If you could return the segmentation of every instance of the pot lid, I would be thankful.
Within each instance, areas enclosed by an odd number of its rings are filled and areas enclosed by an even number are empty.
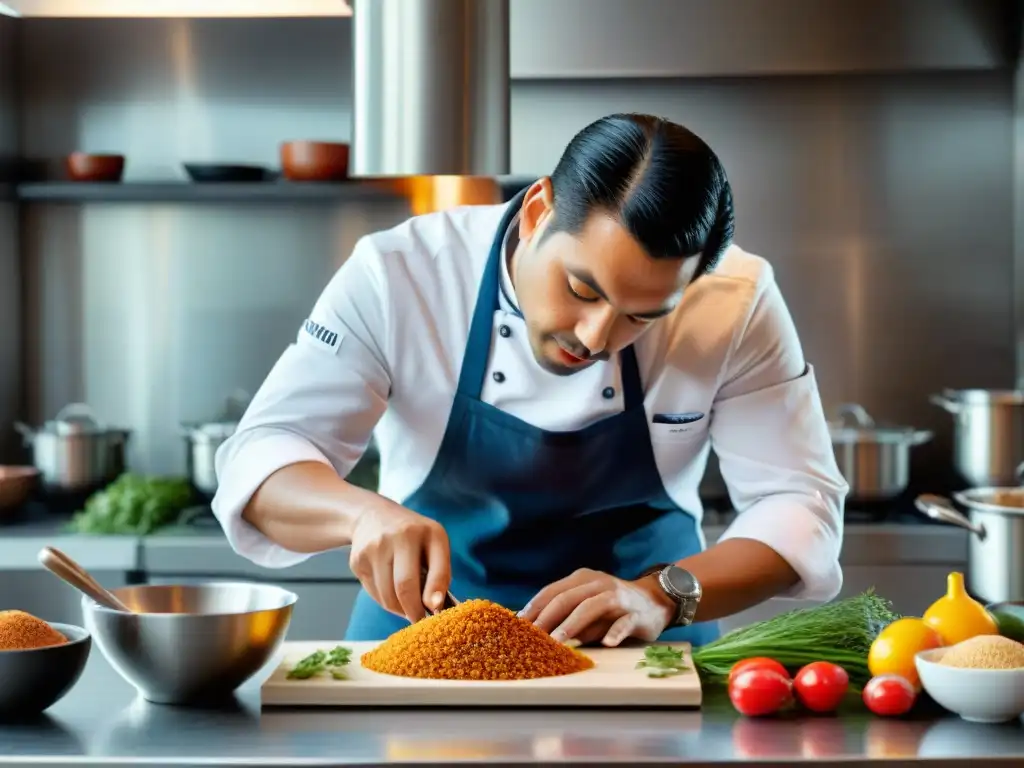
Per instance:
[[[51,432],[58,435],[79,435],[102,434],[110,431],[106,426],[100,423],[89,406],[83,403],[74,403],[66,406],[59,411],[53,420],[47,422],[43,427],[44,431]]]
[[[973,389],[955,390],[947,389],[942,392],[944,397],[954,402],[969,404],[1024,404],[1024,391],[1007,389]]]
[[[238,426],[238,421],[219,421],[217,422],[209,422],[198,425],[193,429],[191,434],[194,439],[205,440],[222,440],[227,438],[234,434]]]
[[[1024,487],[1009,487],[1000,487],[973,488],[954,493],[954,498],[963,505],[973,510],[999,513],[1009,515],[1024,515]]]
[[[854,403],[842,404],[837,410],[838,418],[829,421],[830,432],[833,443],[861,443],[865,442],[888,443],[921,443],[932,437],[930,432],[907,426],[877,424],[862,405]]]

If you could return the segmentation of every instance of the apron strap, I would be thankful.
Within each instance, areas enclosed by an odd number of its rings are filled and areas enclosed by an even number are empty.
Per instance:
[[[643,408],[644,396],[644,391],[635,352],[634,346],[630,345],[620,352],[620,367],[624,398],[624,410]]]

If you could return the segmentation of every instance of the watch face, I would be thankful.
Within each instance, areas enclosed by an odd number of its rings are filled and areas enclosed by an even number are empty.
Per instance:
[[[683,597],[699,597],[701,593],[701,588],[694,576],[684,569],[677,567],[672,567],[666,570],[665,577],[670,587],[679,595]]]

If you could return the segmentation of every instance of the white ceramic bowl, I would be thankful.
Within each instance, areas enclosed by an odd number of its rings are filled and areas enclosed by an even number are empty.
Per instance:
[[[1010,721],[1024,714],[1024,668],[1007,670],[972,669],[944,666],[938,662],[946,648],[939,648],[915,654],[915,664],[923,689],[939,704],[946,709],[957,714],[966,721],[982,723],[998,723]]]

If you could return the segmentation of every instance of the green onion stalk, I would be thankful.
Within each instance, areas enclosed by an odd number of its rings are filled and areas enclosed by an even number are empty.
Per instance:
[[[898,618],[888,601],[869,590],[857,596],[810,608],[796,609],[748,626],[736,629],[703,646],[692,649],[693,662],[703,680],[714,683],[725,680],[734,664],[747,658],[768,657],[776,660],[792,674],[806,664],[816,661],[827,661],[842,667],[849,676],[852,689],[859,692],[871,677],[868,667],[868,655],[872,644],[883,628]]]

